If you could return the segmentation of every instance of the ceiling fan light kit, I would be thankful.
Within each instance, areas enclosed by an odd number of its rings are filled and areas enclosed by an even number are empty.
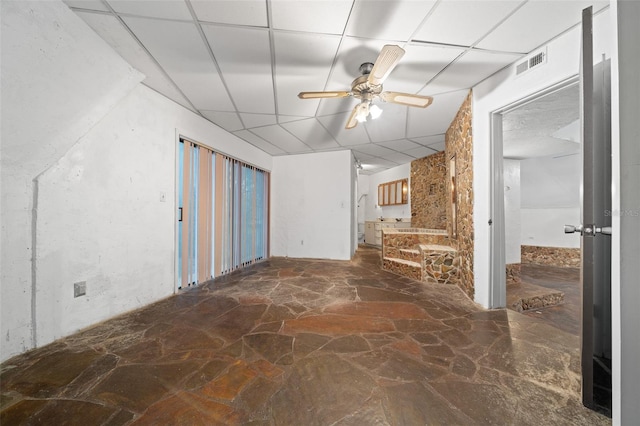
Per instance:
[[[362,101],[353,108],[346,125],[346,129],[354,128],[358,122],[364,122],[369,115],[374,120],[381,115],[382,111],[378,106],[373,104],[373,100],[379,99],[385,102],[394,103],[406,106],[425,108],[432,103],[433,97],[397,92],[382,92],[382,84],[391,72],[397,65],[406,51],[397,45],[384,45],[375,63],[365,62],[358,68],[362,75],[356,78],[352,83],[350,91],[301,92],[297,96],[302,99],[341,98],[352,96]]]

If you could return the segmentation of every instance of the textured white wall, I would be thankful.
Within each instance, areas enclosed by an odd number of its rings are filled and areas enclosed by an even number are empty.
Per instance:
[[[35,309],[39,345],[43,344],[120,313],[137,308],[172,294],[174,289],[175,178],[176,129],[188,138],[266,169],[271,169],[271,157],[144,86],[140,85],[87,133],[65,156],[39,178],[37,232],[37,293]],[[87,296],[73,298],[73,283],[86,281]],[[160,193],[165,193],[166,201],[160,201]]]
[[[273,157],[271,212],[271,255],[299,258],[318,258],[347,260],[351,258],[353,202],[352,197],[352,157],[350,151],[331,152]]]
[[[506,264],[520,263],[521,243],[521,180],[520,160],[503,159],[504,183],[504,198],[505,220],[505,254]]]
[[[640,109],[640,59],[638,43],[640,36],[640,2],[611,0],[615,47],[612,57],[612,184],[612,258],[619,261],[612,262],[612,321],[613,425],[625,425],[637,423],[640,413],[638,398],[640,391],[640,372],[637,361],[640,357],[640,334],[637,329],[640,322],[640,310],[637,305],[640,295],[638,280],[640,273],[640,192],[637,187],[640,180],[640,124],[637,113]]]
[[[546,247],[580,248],[580,234],[564,234],[563,229],[565,225],[576,225],[580,223],[580,207],[571,207],[569,208],[557,208],[521,209],[521,241],[522,245]]]
[[[581,170],[579,154],[560,157],[542,157],[529,159],[521,161],[521,172],[522,210],[521,214],[522,244],[534,246],[580,248],[580,234],[564,234],[563,230],[564,224],[577,225],[581,222],[580,213]]]
[[[1,288],[2,326],[1,359],[5,360],[36,345],[40,346],[102,320],[170,295],[174,289],[175,161],[177,133],[265,169],[271,170],[270,156],[144,86],[137,84],[144,77],[131,68],[62,3],[50,2],[2,2],[2,273]],[[73,298],[73,283],[86,280],[87,295]],[[166,202],[160,202],[160,192],[166,193]]]
[[[358,175],[358,196],[357,200],[359,200],[358,204],[357,213],[357,223],[364,223],[365,221],[367,207],[367,203],[369,198],[375,196],[369,193],[370,189],[369,184],[369,175]],[[366,194],[366,196],[362,196]]]
[[[61,2],[14,2],[1,2],[2,59],[1,63],[2,125],[1,210],[2,223],[1,256],[1,358],[5,359],[32,347],[37,336],[31,322],[35,315],[32,305],[36,291],[31,258],[35,256],[33,244],[34,200],[37,196],[36,178],[65,154],[90,128],[144,77],[125,62]]]

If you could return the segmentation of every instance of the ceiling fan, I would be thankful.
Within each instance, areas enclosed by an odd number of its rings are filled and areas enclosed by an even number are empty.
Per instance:
[[[352,82],[350,91],[299,92],[298,97],[302,99],[333,98],[342,98],[352,96],[362,101],[354,107],[346,124],[345,129],[353,129],[359,122],[364,122],[369,115],[375,120],[383,111],[372,102],[378,98],[383,101],[408,106],[425,108],[432,103],[433,97],[396,92],[382,91],[382,84],[406,52],[402,48],[396,45],[385,45],[374,63],[367,62],[362,64],[359,69],[362,75],[358,77]]]

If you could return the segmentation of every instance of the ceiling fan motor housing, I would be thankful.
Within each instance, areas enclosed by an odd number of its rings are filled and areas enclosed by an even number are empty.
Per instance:
[[[366,62],[362,64],[361,64],[359,68],[359,72],[364,76],[365,75],[371,74],[370,73],[373,68],[374,64],[370,62]]]
[[[351,91],[353,96],[357,98],[370,100],[374,97],[378,95],[382,92],[382,85],[375,85],[371,84],[368,80],[368,75],[363,75],[353,80]]]

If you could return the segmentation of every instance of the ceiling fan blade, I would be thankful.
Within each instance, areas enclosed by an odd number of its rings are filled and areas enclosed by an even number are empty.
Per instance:
[[[383,92],[379,95],[382,100],[386,102],[394,103],[408,106],[425,108],[433,102],[433,98],[429,96],[418,95],[396,92]]]
[[[404,49],[396,45],[385,45],[382,49],[377,59],[376,60],[368,78],[369,83],[376,85],[381,85],[390,73],[396,66],[405,53]]]
[[[327,91],[323,92],[300,92],[297,96],[301,99],[306,99],[327,98],[341,98],[350,96],[352,92],[344,91]]]
[[[357,126],[358,122],[356,118],[357,112],[358,114],[360,103],[353,108],[353,109],[346,124],[345,129],[351,129]]]

